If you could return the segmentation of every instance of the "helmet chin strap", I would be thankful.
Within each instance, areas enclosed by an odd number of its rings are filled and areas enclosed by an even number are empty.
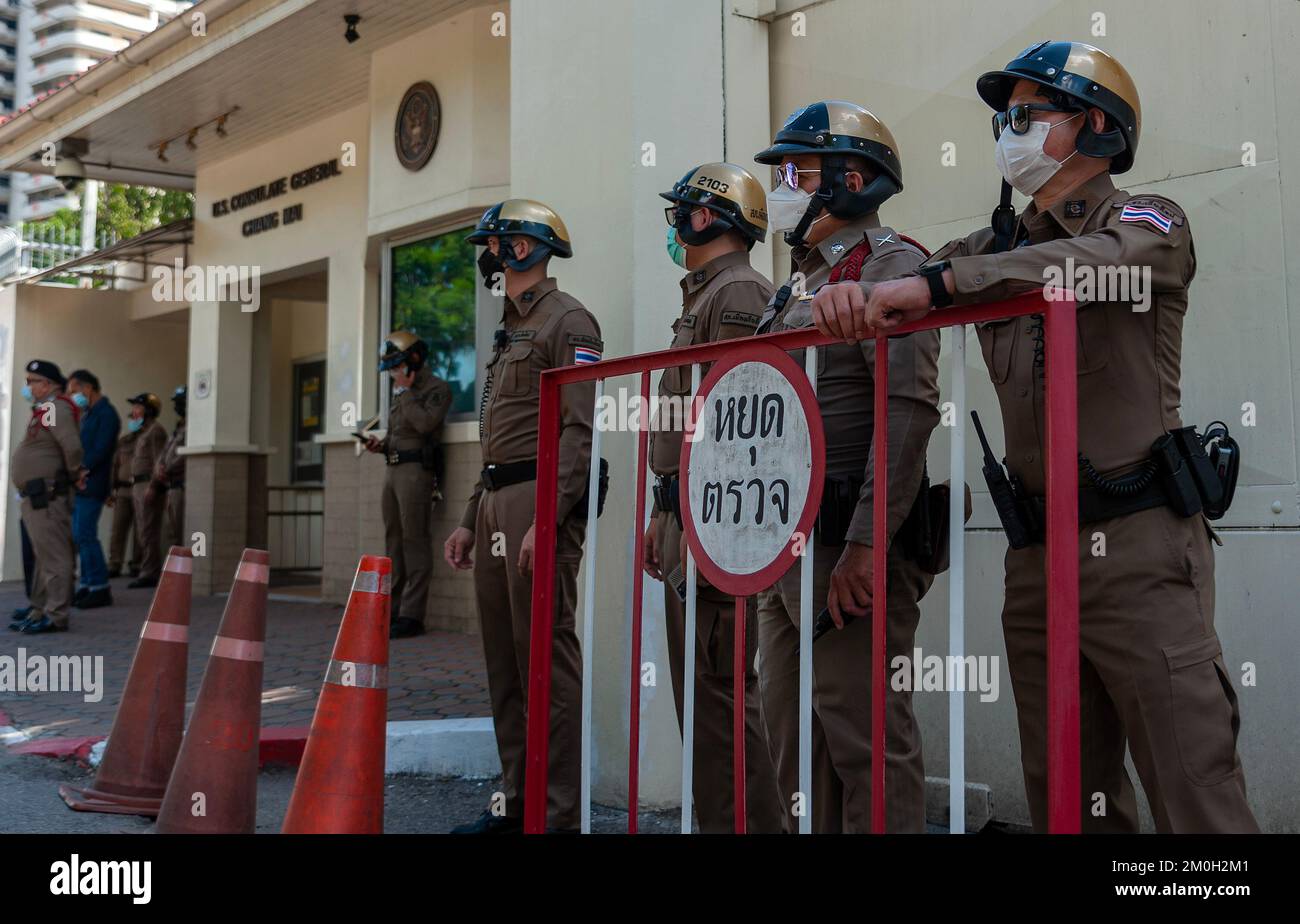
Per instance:
[[[511,256],[502,258],[502,262],[509,268],[517,272],[524,272],[530,269],[551,254],[551,248],[546,244],[536,241],[528,256],[521,261]]]
[[[823,195],[823,191],[820,187],[818,192],[814,194],[804,214],[794,229],[785,233],[783,237],[786,243],[792,247],[800,246],[806,243],[804,236],[814,222],[827,216],[821,214],[826,207],[827,197]]]

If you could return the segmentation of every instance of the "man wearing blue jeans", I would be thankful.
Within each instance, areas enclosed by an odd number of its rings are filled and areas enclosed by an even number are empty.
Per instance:
[[[80,561],[80,584],[72,604],[82,610],[112,605],[112,599],[107,566],[98,533],[100,514],[111,491],[112,465],[121,420],[114,407],[102,394],[98,378],[87,370],[79,369],[69,375],[68,390],[70,397],[81,409],[81,437],[84,454],[83,466],[89,471],[84,486],[77,491],[73,514],[73,533]]]

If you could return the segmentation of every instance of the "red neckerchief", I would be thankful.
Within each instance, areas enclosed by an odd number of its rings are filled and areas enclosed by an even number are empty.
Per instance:
[[[43,421],[44,415],[43,405],[49,402],[42,402],[32,407],[32,421],[29,422],[29,431],[33,423],[41,429],[48,429]],[[62,400],[71,410],[74,422],[79,426],[80,420],[80,408],[72,401],[64,395],[58,395],[53,400]]]

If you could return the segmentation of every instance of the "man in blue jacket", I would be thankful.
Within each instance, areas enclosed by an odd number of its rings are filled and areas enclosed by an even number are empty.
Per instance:
[[[81,437],[84,454],[83,465],[89,473],[78,489],[73,510],[73,532],[80,560],[80,584],[72,605],[84,609],[113,605],[107,566],[98,533],[100,515],[111,490],[113,456],[121,425],[118,413],[101,392],[99,379],[91,372],[80,368],[69,375],[68,390],[71,398],[81,409]]]

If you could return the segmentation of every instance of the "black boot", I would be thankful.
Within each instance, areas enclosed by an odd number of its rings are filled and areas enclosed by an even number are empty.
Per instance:
[[[390,639],[397,639],[417,636],[423,634],[424,626],[422,622],[411,618],[400,617],[393,620],[390,626]]]
[[[92,609],[114,605],[110,588],[102,588],[85,593],[72,604],[79,609]]]
[[[494,815],[489,811],[485,811],[479,818],[472,822],[455,827],[451,830],[450,834],[522,834],[522,820],[518,818],[503,817]]]
[[[160,580],[156,577],[141,577],[132,581],[127,585],[129,589],[148,588],[155,588]]]

